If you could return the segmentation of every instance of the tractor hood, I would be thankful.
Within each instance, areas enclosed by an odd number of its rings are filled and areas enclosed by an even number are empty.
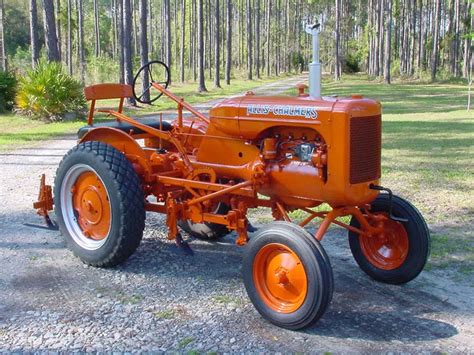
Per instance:
[[[286,96],[257,96],[250,92],[245,95],[224,100],[212,108],[209,113],[212,124],[221,132],[234,136],[250,139],[255,139],[266,129],[277,126],[311,127],[315,129],[322,124],[331,122],[331,117],[334,112],[343,112],[352,116],[370,116],[380,114],[380,104],[374,100],[366,99],[359,95],[354,95],[349,98],[343,98],[327,97],[315,99],[303,93],[296,97]]]

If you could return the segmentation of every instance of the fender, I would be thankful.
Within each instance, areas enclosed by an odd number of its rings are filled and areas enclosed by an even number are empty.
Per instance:
[[[81,143],[88,141],[98,141],[109,144],[124,154],[131,163],[138,175],[144,176],[147,181],[151,173],[151,167],[149,161],[145,152],[135,139],[122,131],[115,128],[105,127],[99,127],[94,129],[93,129],[84,135],[78,142]]]

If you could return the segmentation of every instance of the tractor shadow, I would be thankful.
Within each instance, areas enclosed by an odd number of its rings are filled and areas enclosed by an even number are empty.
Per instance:
[[[302,332],[314,336],[323,336],[341,339],[355,339],[372,341],[397,342],[429,341],[450,338],[458,334],[458,328],[438,318],[438,314],[442,312],[458,312],[455,307],[414,287],[386,285],[373,281],[354,265],[347,265],[352,263],[331,257],[333,264],[339,263],[334,272],[335,289],[332,302],[324,316],[313,326]]]

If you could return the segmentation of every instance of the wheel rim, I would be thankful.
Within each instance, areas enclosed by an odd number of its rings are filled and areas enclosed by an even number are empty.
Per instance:
[[[370,263],[378,268],[385,270],[392,270],[401,266],[407,257],[409,248],[409,239],[405,228],[402,223],[390,219],[387,214],[383,213],[386,219],[376,222],[376,226],[381,228],[383,232],[370,236],[360,236],[359,238],[362,251],[364,255]]]
[[[110,231],[112,217],[108,191],[102,180],[95,170],[89,166],[82,164],[77,164],[70,168],[63,179],[61,186],[61,211],[65,225],[70,235],[77,244],[83,248],[89,250],[95,250],[101,247],[106,241]]]
[[[306,298],[308,282],[305,270],[302,262],[295,252],[285,245],[277,243],[271,243],[260,249],[255,257],[253,265],[253,278],[256,289],[260,297],[266,305],[277,312],[286,313],[290,313],[295,311],[300,308]]]

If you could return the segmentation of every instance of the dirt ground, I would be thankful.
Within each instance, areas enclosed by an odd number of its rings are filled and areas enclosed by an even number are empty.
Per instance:
[[[73,136],[43,143],[31,148],[0,153],[0,195],[3,202],[0,206],[0,351],[154,351],[241,352],[245,351],[362,353],[371,352],[447,352],[458,353],[472,352],[474,348],[474,291],[472,280],[456,280],[442,270],[425,271],[411,283],[401,286],[386,285],[373,281],[359,269],[351,256],[345,231],[331,229],[323,242],[334,269],[335,287],[333,300],[328,311],[316,325],[303,331],[294,332],[278,328],[264,321],[255,310],[247,297],[241,278],[241,260],[243,249],[236,246],[232,234],[215,244],[189,239],[195,256],[185,256],[177,252],[174,244],[166,239],[163,217],[149,214],[143,242],[134,255],[120,267],[104,270],[85,266],[67,250],[59,232],[32,227],[28,224],[41,225],[41,220],[30,207],[36,197],[40,173],[45,172],[51,184],[61,156],[76,143]],[[260,91],[275,91],[295,82],[289,81]]]

